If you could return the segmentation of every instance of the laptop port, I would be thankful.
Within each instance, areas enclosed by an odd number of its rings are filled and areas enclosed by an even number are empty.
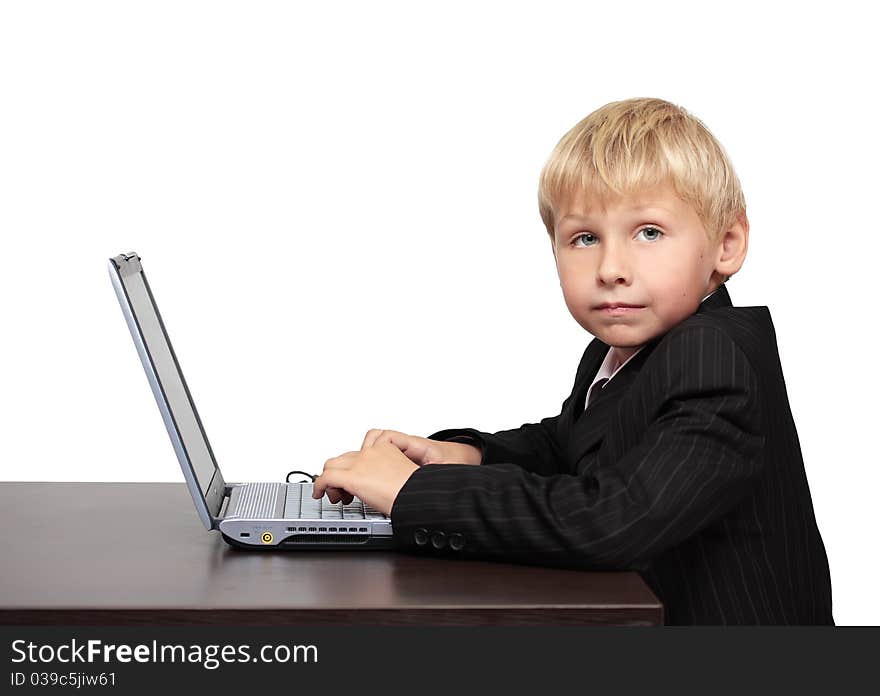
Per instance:
[[[328,530],[324,527],[322,527],[317,530],[320,532],[325,532]]]
[[[242,537],[249,537],[252,535],[248,532],[241,532],[240,535]]]

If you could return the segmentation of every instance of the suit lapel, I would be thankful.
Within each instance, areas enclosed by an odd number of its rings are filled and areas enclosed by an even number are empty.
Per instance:
[[[610,347],[598,339],[594,339],[584,358],[583,376],[575,391],[568,422],[570,434],[567,445],[568,458],[574,467],[586,453],[597,447],[605,435],[609,420],[622,395],[626,393],[655,346],[662,339],[662,335],[651,340],[638,354],[625,364],[594,398],[589,408],[585,410],[586,395]],[[712,295],[701,303],[695,313],[700,313],[733,305],[723,283]]]
[[[585,453],[596,447],[604,437],[609,419],[621,397],[626,392],[659,339],[653,339],[635,356],[625,364],[594,398],[588,408],[584,410],[586,394],[609,348],[607,344],[599,342],[602,348],[595,365],[591,365],[586,377],[576,393],[570,418],[570,435],[567,447],[569,460],[575,464]]]

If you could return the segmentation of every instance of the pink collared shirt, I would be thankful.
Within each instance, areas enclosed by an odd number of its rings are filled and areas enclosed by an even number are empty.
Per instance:
[[[641,351],[641,347],[622,363],[618,364],[615,351],[612,345],[606,354],[605,358],[588,390],[585,400],[585,406],[590,403],[591,394],[597,382],[603,379],[607,378],[609,382],[616,375],[619,370]],[[714,290],[702,299],[701,303],[715,292]]]

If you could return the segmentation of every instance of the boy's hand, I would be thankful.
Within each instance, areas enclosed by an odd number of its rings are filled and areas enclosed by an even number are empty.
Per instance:
[[[331,502],[335,503],[341,500],[347,505],[355,495],[366,504],[389,516],[395,500],[400,490],[418,466],[409,459],[394,445],[389,442],[383,442],[356,452],[349,452],[326,461],[322,472],[313,483],[313,498],[321,498],[326,491]]]
[[[418,466],[429,464],[458,463],[476,465],[481,463],[482,454],[479,448],[463,443],[437,441],[392,430],[372,429],[366,433],[360,452],[350,452],[326,461],[324,471],[314,482],[312,498],[320,498],[325,492],[333,504],[342,500],[344,504],[349,504],[355,495],[365,503],[389,516],[394,500],[405,482]]]
[[[480,449],[471,445],[464,443],[437,441],[392,430],[370,429],[364,439],[361,450],[371,447],[378,443],[388,442],[394,445],[417,465],[453,463],[480,465],[482,454]]]

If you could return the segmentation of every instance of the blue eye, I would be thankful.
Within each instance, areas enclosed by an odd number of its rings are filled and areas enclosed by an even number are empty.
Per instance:
[[[584,233],[576,236],[572,241],[572,246],[578,246],[576,243],[577,240],[586,237],[593,237],[595,240],[595,236],[590,233]],[[592,244],[588,245],[592,247]]]
[[[639,233],[644,232],[647,230],[651,230],[657,233],[657,236],[648,238],[647,237],[648,241],[654,241],[664,234],[663,232],[656,228],[651,226],[647,226],[639,230]]]

